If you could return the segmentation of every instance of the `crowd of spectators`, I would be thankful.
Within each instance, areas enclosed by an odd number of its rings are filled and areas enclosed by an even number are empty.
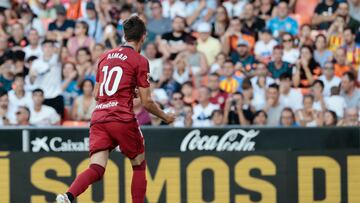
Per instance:
[[[139,15],[147,25],[147,39],[141,53],[149,59],[151,88],[153,97],[160,107],[177,115],[174,127],[204,127],[229,125],[308,126],[360,126],[360,86],[360,0],[226,0],[164,0],[158,1],[130,0],[119,1],[105,0],[1,0],[0,8],[0,125],[42,126],[55,125],[87,125],[96,104],[93,94],[97,59],[103,53],[124,43],[123,21],[132,15]],[[133,106],[140,125],[164,125],[162,121],[144,110],[139,99],[135,97]]]

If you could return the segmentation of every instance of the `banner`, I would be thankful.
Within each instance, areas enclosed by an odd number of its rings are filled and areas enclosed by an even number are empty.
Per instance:
[[[173,153],[155,152],[147,154],[148,165],[147,174],[148,186],[146,199],[150,203],[202,203],[206,202],[223,203],[251,203],[255,202],[274,203],[308,203],[312,202],[345,203],[360,203],[360,154],[358,150],[337,150],[329,152],[320,151],[302,152],[282,152],[278,151],[258,152],[230,152],[226,153],[204,152],[183,152]],[[87,153],[44,153],[0,152],[0,203],[43,203],[54,202],[57,193],[64,192],[78,173],[88,167]],[[131,203],[130,189],[132,174],[132,169],[129,161],[125,159],[118,153],[112,153],[104,179],[88,189],[77,201],[77,203],[90,203],[94,202],[109,203]]]
[[[142,128],[146,144],[146,149],[151,152],[183,152],[192,151],[215,152],[234,152],[247,151],[270,150],[307,150],[330,149],[360,149],[360,128],[240,128],[196,128],[192,129],[184,128]],[[10,130],[0,130],[0,150],[5,150],[29,152],[83,152],[88,151],[89,135],[89,129],[39,129]]]

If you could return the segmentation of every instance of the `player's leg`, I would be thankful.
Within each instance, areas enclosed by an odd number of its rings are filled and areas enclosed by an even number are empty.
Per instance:
[[[143,203],[145,199],[147,181],[146,180],[146,168],[145,153],[144,153],[137,155],[135,158],[130,160],[132,165],[133,170],[133,174],[131,188],[132,199],[133,203]]]
[[[72,201],[73,199],[77,197],[85,191],[88,187],[90,185],[102,179],[102,178],[104,174],[109,154],[109,150],[103,150],[105,151],[100,151],[95,153],[91,155],[89,168],[88,168],[80,174],[79,174],[71,185],[66,194],[68,195],[70,200]]]

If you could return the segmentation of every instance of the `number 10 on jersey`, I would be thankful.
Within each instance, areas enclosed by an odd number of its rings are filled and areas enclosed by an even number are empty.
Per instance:
[[[116,66],[109,70],[109,68],[108,66],[104,66],[102,69],[103,75],[104,73],[104,78],[100,85],[99,95],[102,96],[104,96],[104,91],[107,96],[111,96],[115,94],[117,92],[123,73],[123,71],[121,67],[120,66]],[[115,77],[113,84],[111,88],[109,87],[110,85],[111,80],[114,73],[116,74]]]

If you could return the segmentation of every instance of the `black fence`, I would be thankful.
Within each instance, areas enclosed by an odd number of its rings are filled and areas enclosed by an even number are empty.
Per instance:
[[[189,129],[163,128],[144,128],[143,132],[145,137],[148,167],[148,179],[147,202],[186,203],[211,202],[218,203],[236,202],[243,203],[261,202],[270,203],[306,203],[310,202],[349,203],[360,203],[360,128],[293,128],[285,129],[263,128],[250,129],[228,128]],[[78,173],[88,166],[88,129],[5,129],[0,131],[0,192],[0,203],[40,203],[53,202],[56,194],[65,190]],[[111,160],[108,165],[104,179],[90,188],[76,201],[80,203],[102,202],[106,203],[131,202],[130,187],[132,172],[131,163],[116,152],[111,154]]]

